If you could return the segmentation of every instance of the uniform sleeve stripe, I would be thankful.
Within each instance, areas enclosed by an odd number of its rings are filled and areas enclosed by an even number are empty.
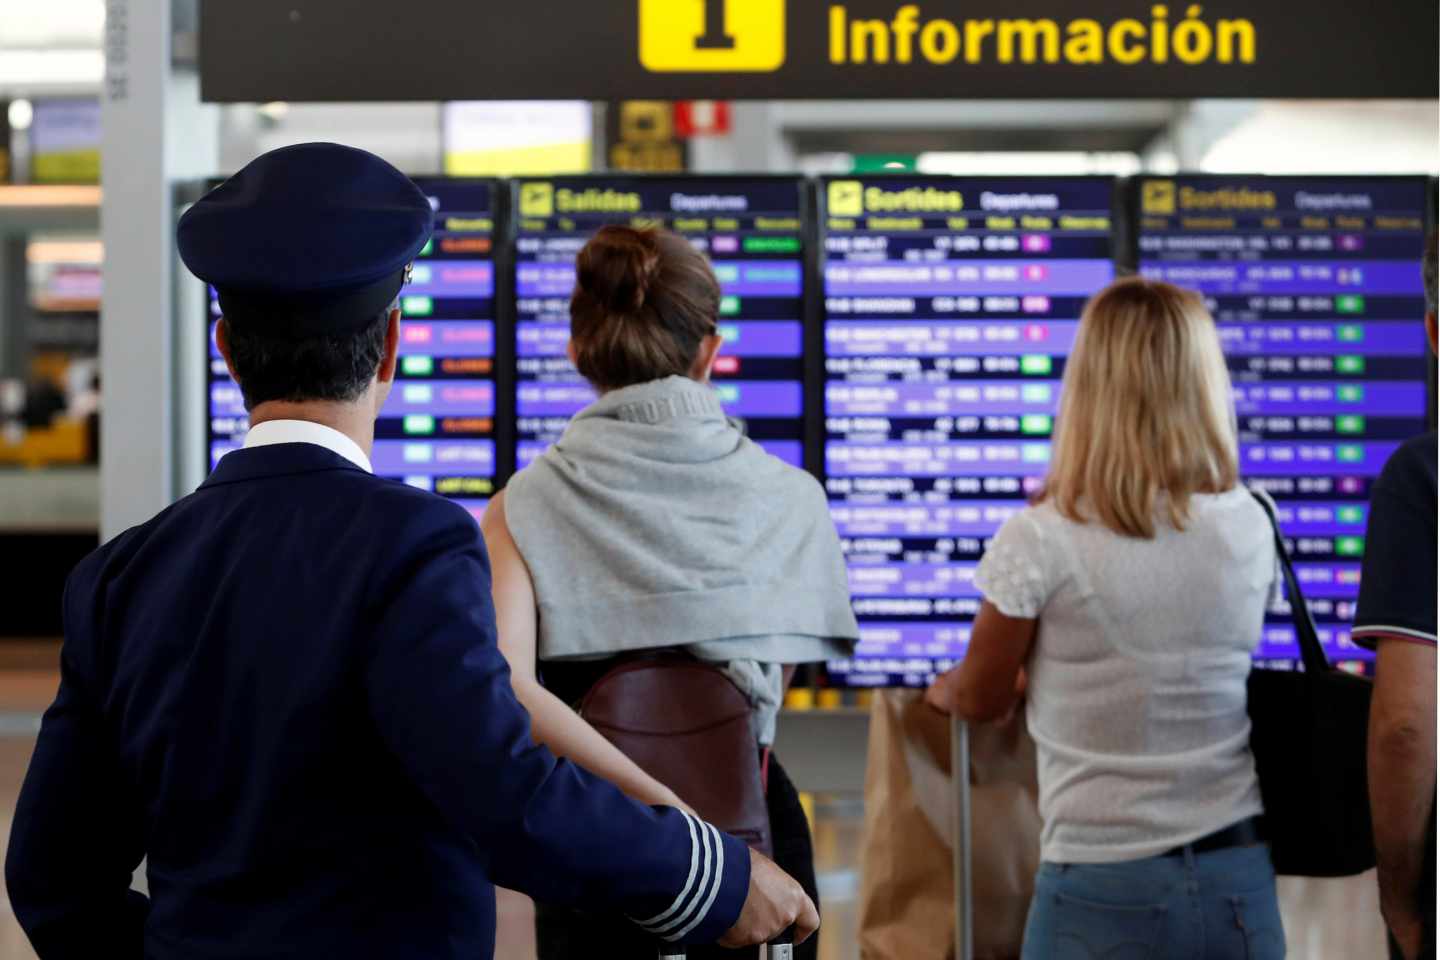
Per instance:
[[[1381,625],[1365,625],[1367,626],[1352,628],[1351,637],[1378,638],[1389,636],[1424,641],[1433,644],[1437,642],[1436,634],[1406,627]]]
[[[716,854],[716,869],[708,896],[695,917],[688,925],[675,934],[673,939],[681,939],[708,917],[710,911],[720,891],[723,881],[724,859],[724,846],[720,835],[717,829],[710,825],[705,825],[714,835]]]
[[[660,926],[652,928],[649,931],[672,941],[679,939],[683,934],[671,932],[689,920],[712,885],[711,873],[712,861],[711,836],[713,828],[703,821],[697,821],[700,828],[703,850],[703,867],[699,884],[695,888],[693,896],[681,911],[677,917]],[[719,846],[718,833],[715,846]]]
[[[682,890],[669,907],[659,915],[643,921],[636,921],[642,928],[651,929],[672,917],[690,895],[695,884],[699,867],[699,845],[697,841],[697,823],[703,828],[704,824],[684,811],[679,811],[686,819],[691,841],[691,860],[689,874]]]

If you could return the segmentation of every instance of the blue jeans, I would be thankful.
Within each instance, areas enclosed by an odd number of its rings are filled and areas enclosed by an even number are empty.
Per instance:
[[[1277,900],[1275,872],[1266,846],[1247,846],[1195,854],[1188,849],[1181,855],[1107,864],[1041,864],[1026,930],[1023,960],[1282,960],[1287,950]]]

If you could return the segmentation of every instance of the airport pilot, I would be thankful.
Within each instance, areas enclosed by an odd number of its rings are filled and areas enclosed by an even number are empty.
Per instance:
[[[494,883],[543,900],[629,916],[660,940],[757,944],[797,921],[803,935],[819,921],[798,884],[740,842],[678,808],[645,806],[535,744],[496,640],[487,558],[473,517],[453,502],[371,474],[374,421],[396,374],[400,294],[410,264],[431,237],[433,212],[425,195],[389,164],[361,150],[308,143],[265,154],[193,206],[179,222],[179,251],[189,269],[219,292],[218,345],[243,392],[253,425],[243,448],[226,454],[199,490],[106,544],[78,565],[66,587],[60,689],[44,720],[16,813],[5,871],[14,911],[41,959],[476,958],[494,953]],[[132,876],[144,859],[149,896],[132,890]]]

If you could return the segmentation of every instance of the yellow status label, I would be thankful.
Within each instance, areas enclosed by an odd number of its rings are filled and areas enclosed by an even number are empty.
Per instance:
[[[828,211],[831,215],[839,217],[858,217],[864,215],[863,186],[860,181],[832,181],[828,188]]]
[[[1142,188],[1142,209],[1146,214],[1167,215],[1172,215],[1176,213],[1176,189],[1174,181],[1145,181]]]
[[[786,21],[785,0],[639,0],[639,42],[641,65],[653,72],[774,72],[784,64],[786,55]]]
[[[523,217],[551,217],[554,213],[554,193],[552,184],[543,182],[522,183],[520,190],[520,210]]]

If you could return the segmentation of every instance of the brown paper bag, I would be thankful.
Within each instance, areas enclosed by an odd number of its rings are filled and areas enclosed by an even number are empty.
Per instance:
[[[1041,819],[1038,808],[1038,790],[1035,745],[1027,729],[1023,708],[1003,722],[970,726],[970,774],[972,805],[972,860],[974,880],[975,954],[978,960],[1006,960],[1020,957],[1026,921],[1040,859]]]
[[[860,955],[867,960],[951,960],[955,955],[952,808],[954,801],[950,769],[950,721],[927,707],[917,691],[882,691],[872,705],[866,785],[859,926]],[[1024,726],[1023,711],[1007,722],[971,728],[972,858],[975,882],[974,941],[978,960],[1018,958],[1039,855],[1040,820],[1037,805],[1034,746]]]

